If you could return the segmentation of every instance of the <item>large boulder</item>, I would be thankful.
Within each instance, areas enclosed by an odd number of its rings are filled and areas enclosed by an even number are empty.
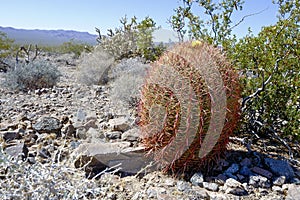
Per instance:
[[[130,147],[130,142],[121,142],[109,143],[99,142],[97,143],[88,143],[82,144],[78,147],[74,153],[77,158],[74,164],[76,168],[83,168],[88,175],[89,176],[94,176],[108,168],[115,169],[119,169],[119,172],[123,175],[130,175],[139,173],[142,174],[152,171],[157,167],[151,164],[153,160],[150,156],[145,157],[145,151],[143,147],[138,147],[134,148]]]
[[[45,117],[41,117],[33,126],[33,127],[37,132],[42,133],[55,133],[60,134],[61,132],[62,124],[59,119],[53,117],[49,117],[47,116]]]

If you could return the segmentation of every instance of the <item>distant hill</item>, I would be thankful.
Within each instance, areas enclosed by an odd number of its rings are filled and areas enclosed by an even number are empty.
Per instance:
[[[71,39],[75,41],[76,42],[85,43],[93,45],[97,43],[96,41],[97,35],[94,35],[87,32],[82,32],[70,30],[42,30],[36,29],[32,30],[24,29],[18,29],[10,27],[1,27],[0,25],[0,32],[2,32],[6,33],[8,37],[15,40],[15,43],[20,44],[28,44],[49,45],[58,45],[71,40]]]
[[[43,30],[35,29],[31,30],[27,29],[18,29],[10,27],[0,27],[0,32],[6,33],[8,37],[15,40],[15,43],[24,45],[27,44],[50,45],[58,45],[68,41],[73,40],[76,42],[84,43],[88,44],[93,45],[97,44],[96,39],[97,35],[91,34],[87,32],[82,32],[71,30]],[[157,43],[162,42],[166,43],[173,42],[177,42],[176,33],[170,30],[166,29],[160,29],[154,32],[154,42]]]

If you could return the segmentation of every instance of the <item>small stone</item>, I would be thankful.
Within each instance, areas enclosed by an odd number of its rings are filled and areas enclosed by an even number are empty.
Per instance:
[[[123,132],[127,131],[130,127],[130,123],[129,123],[127,118],[123,117],[118,118],[110,119],[108,123],[109,123],[111,128],[112,128],[112,131],[119,131]]]
[[[18,144],[13,146],[10,146],[5,148],[5,152],[11,156],[15,157],[16,159],[19,156],[21,156],[23,159],[27,157],[28,153],[28,149],[26,145],[23,143]]]
[[[202,199],[200,200],[204,199],[208,199],[208,197],[209,197],[206,189],[202,188],[197,188],[196,190],[192,190],[191,193],[191,198],[189,199],[196,199],[194,200],[198,199]]]
[[[224,192],[227,194],[232,194],[238,196],[244,196],[248,194],[247,190],[243,189],[245,188],[239,187],[237,188],[229,188]]]
[[[38,153],[39,156],[43,158],[51,158],[51,155],[47,149],[43,148],[42,147]]]
[[[182,192],[183,191],[189,191],[187,190],[191,189],[191,187],[189,183],[185,181],[178,181],[177,184],[177,189]]]
[[[219,185],[215,183],[203,182],[203,187],[208,190],[216,192],[217,190],[218,192],[219,186]]]
[[[289,184],[287,193],[286,200],[299,200],[300,198],[300,185]]]
[[[258,175],[256,176],[250,176],[249,181],[249,185],[251,185],[256,188],[270,188],[271,185],[268,179],[265,177]]]
[[[95,129],[91,127],[92,128],[90,128],[87,130],[86,135],[89,140],[90,141],[92,142],[102,138],[103,134],[96,129]]]
[[[118,131],[109,131],[104,134],[106,138],[111,139],[120,139],[122,134],[122,132]]]
[[[66,123],[71,122],[68,116],[65,115],[61,117],[61,123],[64,124],[68,124]]]
[[[97,116],[96,112],[89,112],[89,114],[88,112],[85,118],[85,119],[87,122],[91,120],[97,121]]]
[[[81,143],[80,142],[72,141],[70,142],[70,146],[72,149],[76,149]]]
[[[82,122],[85,121],[86,115],[87,115],[85,111],[81,108],[79,108],[76,115],[76,121]]]
[[[17,123],[13,124],[5,123],[1,123],[0,126],[0,131],[3,131],[14,130],[18,128],[18,124]]]
[[[42,133],[60,133],[62,126],[62,125],[59,119],[52,117],[43,117],[39,119],[37,123],[33,125],[33,127],[37,132]]]
[[[285,176],[287,180],[291,180],[295,176],[294,172],[292,168],[287,161],[283,160],[277,160],[270,158],[265,158],[264,163],[269,167],[272,172],[273,173],[278,176]]]
[[[74,136],[76,132],[74,126],[71,124],[67,124],[63,132],[65,135],[65,136],[70,137]]]
[[[123,141],[127,141],[134,142],[139,140],[140,134],[139,130],[138,128],[134,128],[132,129],[131,129],[127,131],[126,131],[122,134],[121,138]]]
[[[291,183],[298,185],[300,185],[300,179],[296,178],[292,178],[294,179],[291,179]]]
[[[36,162],[35,157],[28,157],[27,159],[30,164],[35,164]]]
[[[75,129],[82,128],[82,127],[85,128],[83,125],[83,123],[79,122],[74,122],[76,123],[72,123]]]
[[[50,96],[51,99],[54,99],[58,97],[58,94],[56,93],[51,93]]]
[[[245,195],[249,194],[248,193],[245,189],[243,185],[243,184],[238,181],[234,180],[236,179],[228,178],[230,179],[227,179],[223,187],[223,190],[224,188],[226,194],[231,194],[240,196]]]
[[[96,120],[94,119],[92,119],[88,121],[83,125],[86,129],[87,131],[90,127],[91,128],[97,129],[98,127],[96,124]]]
[[[258,193],[259,191],[260,195],[264,196],[268,194],[269,192],[269,190],[265,188],[258,188]]]
[[[109,192],[106,197],[108,198],[106,199],[112,200],[116,200],[117,199],[117,195],[115,193],[111,192]]]
[[[251,168],[251,172],[252,171],[257,174],[261,175],[268,178],[268,179],[272,178],[273,174],[270,172],[266,170],[259,167],[258,167],[254,166],[256,167]]]
[[[152,188],[147,189],[147,192],[148,198],[156,198],[157,196],[157,190],[156,189],[151,187]]]
[[[282,187],[283,190],[288,190],[290,184],[283,184]]]
[[[229,178],[231,178],[237,180],[238,178],[238,177],[230,173],[225,173],[225,175]]]
[[[190,181],[193,185],[198,186],[202,186],[203,184],[204,178],[202,173],[198,172],[199,173],[195,173],[191,178]]]
[[[131,200],[137,200],[141,199],[141,197],[140,192],[136,192],[132,197]]]
[[[240,165],[243,166],[250,167],[251,165],[251,160],[249,158],[245,158],[241,161]]]
[[[283,189],[279,186],[274,185],[273,187],[272,185],[272,191],[280,193],[283,193]]]
[[[86,139],[87,137],[86,131],[87,132],[85,128],[83,127],[78,128],[76,129],[76,133],[75,134],[76,138],[82,139]]]
[[[17,139],[21,139],[21,136],[19,132],[15,131],[6,131],[2,133],[2,136],[3,138],[6,142]]]
[[[237,175],[238,180],[243,181],[245,178],[245,176],[238,174]]]
[[[238,172],[239,170],[239,165],[235,163],[233,163],[225,172],[225,174],[234,174]]]
[[[171,187],[175,185],[175,183],[174,179],[170,178],[167,178],[165,181],[165,185]]]
[[[27,144],[34,144],[35,142],[38,138],[38,136],[36,134],[29,132],[24,136],[24,142]]]
[[[246,166],[242,166],[239,172],[240,174],[247,177],[253,175],[254,175],[252,171]]]
[[[224,185],[225,181],[227,180],[227,176],[223,174],[220,174],[216,177],[215,182],[218,183],[220,185]]]
[[[207,199],[218,200],[228,200],[229,199],[227,195],[224,194],[212,193],[207,194],[209,195],[209,198]]]
[[[167,191],[166,188],[163,187],[159,187],[157,188],[158,194],[166,194]]]
[[[243,186],[248,192],[249,186],[247,182],[246,182],[241,184],[243,185]]]
[[[280,177],[276,177],[273,182],[273,184],[277,186],[281,186],[285,183],[286,179],[286,177],[284,176],[278,176]]]
[[[234,179],[230,178],[226,180],[225,185],[228,187],[235,188],[241,186],[241,183],[238,181]]]

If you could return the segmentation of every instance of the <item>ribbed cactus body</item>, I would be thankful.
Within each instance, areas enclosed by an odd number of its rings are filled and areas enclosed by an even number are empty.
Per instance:
[[[210,164],[217,161],[224,152],[229,141],[229,137],[232,133],[237,125],[239,117],[239,108],[240,90],[237,74],[220,50],[203,42],[197,41],[183,43],[176,45],[161,56],[159,60],[153,63],[142,89],[141,100],[139,107],[140,125],[142,132],[142,141],[149,153],[153,153],[156,161],[159,162],[165,171],[172,170],[184,170],[192,168],[206,168]]]

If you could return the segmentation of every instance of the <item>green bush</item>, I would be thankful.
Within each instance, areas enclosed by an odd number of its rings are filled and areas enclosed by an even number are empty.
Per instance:
[[[106,84],[108,81],[108,73],[111,67],[114,63],[114,59],[107,53],[103,50],[101,46],[97,46],[94,50],[93,52],[86,54],[83,55],[81,59],[82,60],[80,64],[79,63],[78,75],[77,80],[81,83],[88,85],[93,85]]]
[[[153,41],[153,32],[158,29],[158,28],[152,18],[147,17],[140,22],[136,22],[136,17],[133,17],[129,23],[125,15],[120,21],[123,26],[113,31],[110,29],[107,36],[102,36],[99,29],[95,30],[100,34],[97,40],[102,47],[117,60],[121,60],[125,58],[137,57],[141,57],[148,61],[153,61],[157,59],[162,53],[165,49],[164,44],[155,45]]]
[[[54,66],[49,63],[40,61],[36,61],[28,64],[22,63],[15,65],[14,69],[11,69],[5,74],[4,85],[10,89],[18,91],[26,91],[44,88],[47,88],[52,87],[57,84],[61,75],[60,71]]]
[[[7,62],[6,58],[10,56],[15,48],[14,43],[13,45],[14,41],[13,40],[8,38],[6,34],[2,32],[0,32],[0,72],[6,72],[10,66]]]
[[[70,42],[65,42],[61,45],[58,48],[60,53],[74,53],[75,57],[77,58],[84,52],[90,52],[92,50],[92,46],[87,44],[79,43],[77,43],[72,40],[68,41]]]
[[[279,20],[276,25],[263,28],[261,32],[256,36],[248,36],[242,39],[236,44],[232,57],[235,62],[235,65],[239,67],[243,75],[245,108],[244,113],[245,116],[244,131],[252,130],[258,133],[278,133],[283,136],[292,136],[300,138],[300,78],[300,64],[299,60],[300,56],[300,45],[294,38],[300,38],[299,24],[293,19]],[[248,96],[257,93],[251,98]]]
[[[88,44],[82,43],[77,42],[71,39],[70,41],[62,43],[63,44],[52,46],[49,45],[39,46],[39,50],[40,49],[46,52],[56,53],[65,54],[69,54],[67,53],[74,54],[75,59],[76,58],[78,58],[84,53],[91,52],[93,48],[93,46]]]
[[[13,40],[8,38],[6,34],[2,32],[0,32],[0,59],[2,59],[8,56],[9,54],[10,56],[11,51],[10,51],[13,45]]]

